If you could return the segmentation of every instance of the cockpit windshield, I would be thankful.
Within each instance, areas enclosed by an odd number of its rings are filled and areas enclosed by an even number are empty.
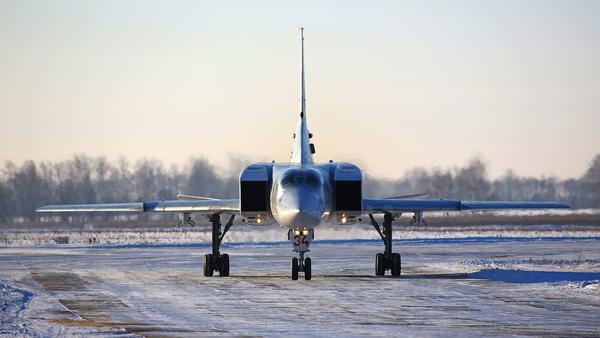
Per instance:
[[[294,185],[308,185],[312,186],[317,187],[321,185],[321,180],[317,173],[311,170],[291,170],[285,173],[281,181],[281,186],[285,188],[286,187]]]

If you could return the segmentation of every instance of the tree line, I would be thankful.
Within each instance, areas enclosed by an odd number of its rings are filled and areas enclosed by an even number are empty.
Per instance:
[[[466,200],[560,201],[568,203],[573,208],[600,208],[600,153],[592,161],[584,174],[578,178],[571,178],[562,180],[552,176],[532,177],[519,177],[511,169],[495,180],[489,180],[485,163],[479,158],[472,159],[464,167],[446,168],[435,168],[431,169],[417,168],[410,170],[400,179],[389,180],[367,177],[368,182],[365,186],[365,194],[378,197],[397,196],[399,192],[404,194],[419,193],[426,193],[428,198],[448,198]]]
[[[7,161],[0,172],[0,223],[39,219],[40,215],[35,213],[35,208],[42,205],[54,204],[102,203],[174,199],[179,193],[222,198],[238,198],[238,174],[247,161],[240,159],[231,159],[227,171],[217,168],[205,158],[192,158],[184,166],[168,165],[154,159],[142,159],[133,163],[123,158],[112,162],[104,157],[89,157],[85,155],[74,155],[70,160],[55,162],[44,162],[26,161],[19,165]],[[390,197],[404,194],[427,193],[427,198],[444,198],[489,200],[560,201],[566,202],[575,208],[600,208],[600,154],[597,154],[582,177],[562,180],[552,177],[520,177],[510,170],[496,180],[489,179],[485,164],[480,158],[474,158],[462,167],[446,168],[413,168],[397,179],[384,179],[366,175],[363,186],[364,195],[371,197]],[[84,219],[92,215],[81,215]],[[93,217],[110,217],[105,215]]]

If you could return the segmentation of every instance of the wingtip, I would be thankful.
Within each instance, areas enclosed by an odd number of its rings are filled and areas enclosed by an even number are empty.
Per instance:
[[[41,206],[35,209],[35,212],[50,212],[49,209],[51,209],[56,206],[52,205],[43,205],[45,206]]]

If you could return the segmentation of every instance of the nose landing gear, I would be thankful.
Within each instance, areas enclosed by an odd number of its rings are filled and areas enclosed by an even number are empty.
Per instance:
[[[304,254],[309,251],[310,242],[314,239],[314,229],[309,229],[306,228],[302,229],[289,230],[288,236],[293,246],[293,251],[298,253],[298,258],[294,257],[292,259],[292,280],[297,280],[298,278],[299,272],[303,272],[305,280],[311,280],[312,276],[311,265],[311,257],[304,257]]]
[[[304,276],[305,280],[311,280],[312,276],[311,271],[311,258],[309,257],[304,258],[304,252],[299,252],[299,258],[293,257],[292,260],[292,280],[297,280],[300,272],[304,272]]]
[[[371,214],[369,214],[370,219],[373,226],[379,233],[383,241],[385,249],[383,253],[376,254],[375,265],[375,274],[378,276],[383,276],[387,270],[390,270],[392,276],[400,276],[401,272],[401,257],[399,253],[392,253],[392,222],[394,218],[392,214],[387,212],[384,214],[383,231],[381,229],[379,225]]]

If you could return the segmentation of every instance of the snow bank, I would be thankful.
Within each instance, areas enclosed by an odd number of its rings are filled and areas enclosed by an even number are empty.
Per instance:
[[[480,279],[512,283],[544,283],[557,284],[568,289],[573,289],[600,296],[600,273],[596,270],[600,263],[600,259],[584,259],[580,256],[571,259],[563,257],[559,258],[520,258],[498,259],[491,260],[487,259],[482,259],[459,262],[459,266],[462,266],[464,270],[473,272],[468,273],[468,278]]]
[[[30,326],[30,322],[22,318],[21,313],[26,309],[26,305],[31,297],[33,295],[27,291],[15,288],[0,280],[0,336],[33,336],[34,332]]]

